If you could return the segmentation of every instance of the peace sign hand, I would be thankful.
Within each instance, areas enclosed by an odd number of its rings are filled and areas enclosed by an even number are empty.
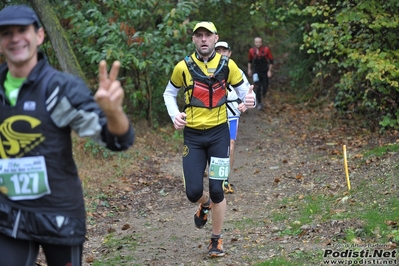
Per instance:
[[[124,96],[124,92],[119,81],[117,79],[120,67],[120,61],[114,61],[114,62],[108,76],[107,66],[105,60],[102,60],[99,64],[99,87],[94,97],[95,100],[99,105],[106,115],[111,115],[116,112],[122,112],[122,104]]]

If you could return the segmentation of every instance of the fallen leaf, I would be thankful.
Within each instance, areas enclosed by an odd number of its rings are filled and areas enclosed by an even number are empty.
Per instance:
[[[164,196],[168,195],[170,193],[165,192],[163,187],[160,192],[161,195]]]
[[[130,228],[130,224],[124,224],[121,229],[122,230],[128,230]]]
[[[85,260],[87,263],[91,263],[95,261],[93,260],[95,260],[93,256],[89,256],[88,257],[87,256]]]
[[[396,222],[388,220],[389,221],[385,221],[385,224],[389,226],[396,227],[397,227],[398,223],[399,222]]]
[[[335,214],[342,213],[346,211],[345,209],[333,209],[335,210],[330,210],[331,215],[332,214]]]
[[[114,228],[108,228],[107,232],[110,233],[112,233],[116,231]]]
[[[307,232],[307,230],[302,230],[300,234],[297,236],[300,237],[304,236]]]

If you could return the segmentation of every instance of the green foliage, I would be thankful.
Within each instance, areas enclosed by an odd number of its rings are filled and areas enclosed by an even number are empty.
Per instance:
[[[113,152],[108,150],[96,143],[91,139],[88,139],[86,143],[84,144],[84,148],[85,152],[89,152],[94,158],[108,158],[108,157],[113,155]]]
[[[87,75],[91,75],[88,80],[96,80],[99,61],[105,59],[109,64],[118,59],[121,63],[121,68],[119,76],[125,90],[126,98],[126,111],[147,119],[152,126],[163,119],[156,121],[156,117],[166,113],[162,95],[174,65],[190,52],[190,37],[187,33],[192,27],[192,23],[186,20],[195,4],[190,1],[182,1],[176,4],[172,1],[129,1],[123,0],[115,1],[105,0],[103,1],[84,1],[78,6],[72,4],[68,1],[64,1],[63,12],[63,18],[69,20],[68,33],[81,64]]]
[[[399,23],[399,16],[397,12],[399,4],[396,0],[382,1],[375,0],[356,2],[347,0],[345,1],[319,1],[312,5],[306,5],[293,2],[288,6],[280,9],[278,18],[286,22],[291,20],[298,25],[302,35],[300,49],[311,57],[315,54],[312,72],[314,79],[318,77],[329,79],[334,76],[338,76],[340,80],[335,87],[338,91],[335,96],[335,107],[342,112],[355,112],[360,113],[371,119],[379,118],[381,127],[399,127],[399,113],[397,109],[399,102],[399,64],[397,60],[399,53],[397,30]]]
[[[180,142],[184,141],[183,140],[183,132],[181,131],[174,131],[172,138],[175,140],[179,141]]]
[[[213,21],[218,30],[219,40],[227,41],[232,49],[232,58],[244,72],[247,72],[247,56],[248,50],[253,44],[254,37],[259,36],[263,38],[264,43],[272,47],[272,51],[277,53],[274,47],[280,47],[275,42],[275,37],[273,31],[276,27],[272,24],[276,8],[277,2],[273,0],[250,1],[240,0],[236,1],[226,0],[217,0],[213,1],[198,1],[198,9],[193,10],[192,17],[197,20]]]
[[[399,48],[397,30],[399,22],[398,8],[399,4],[396,0],[382,1],[378,0],[362,1],[345,0],[341,1],[290,1],[286,0],[234,1],[229,0],[195,1],[159,1],[153,0],[137,1],[119,0],[115,1],[106,0],[102,1],[82,1],[78,4],[74,1],[53,1],[71,41],[74,50],[89,81],[95,86],[97,78],[97,64],[103,58],[109,63],[119,59],[123,65],[119,76],[126,91],[125,110],[136,117],[145,118],[153,128],[168,121],[162,95],[174,65],[193,50],[191,42],[190,30],[196,21],[206,20],[215,22],[221,40],[228,41],[233,49],[233,58],[242,69],[246,71],[248,50],[253,44],[253,37],[258,36],[263,38],[265,44],[271,46],[276,62],[285,62],[279,72],[290,76],[293,88],[310,97],[326,96],[334,99],[335,107],[343,114],[349,113],[364,116],[364,121],[377,122],[383,128],[399,128],[399,77],[398,64]]]
[[[113,157],[119,157],[123,158],[124,157],[128,157],[127,153],[121,152],[115,152],[108,149],[98,144],[93,140],[91,139],[87,139],[83,147],[84,147],[84,151],[95,158],[100,159],[105,159]]]
[[[399,230],[392,230],[391,233],[391,235],[390,235],[392,239],[392,241],[398,243],[399,241]]]

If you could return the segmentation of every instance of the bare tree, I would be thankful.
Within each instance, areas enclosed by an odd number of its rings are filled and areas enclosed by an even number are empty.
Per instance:
[[[39,17],[48,36],[55,52],[55,54],[63,71],[64,71],[73,75],[79,76],[85,80],[84,75],[76,57],[72,49],[64,31],[54,11],[54,9],[48,0],[28,0]]]

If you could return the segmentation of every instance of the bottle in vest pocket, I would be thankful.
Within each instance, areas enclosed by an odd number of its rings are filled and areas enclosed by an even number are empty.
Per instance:
[[[253,77],[253,82],[258,82],[259,80],[258,74],[256,73],[254,73],[252,79]]]

